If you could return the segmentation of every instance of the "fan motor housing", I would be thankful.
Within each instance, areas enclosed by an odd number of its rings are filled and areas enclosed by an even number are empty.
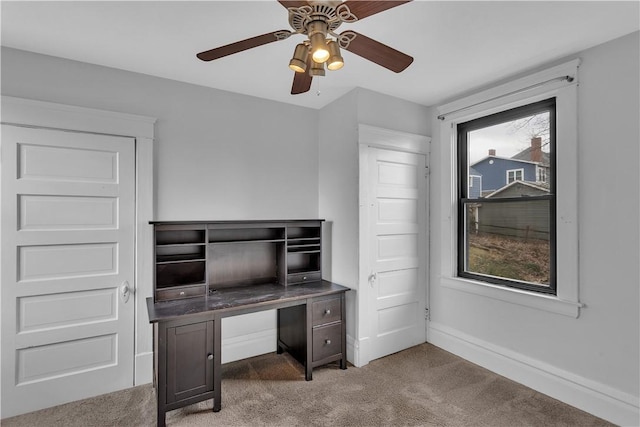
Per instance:
[[[310,6],[305,6],[298,8],[289,8],[289,22],[292,28],[297,32],[303,34],[308,34],[309,25],[315,21],[321,21],[327,23],[328,31],[334,31],[341,25],[342,21],[336,12],[336,6],[343,2],[337,1],[331,1],[329,2],[310,2]]]

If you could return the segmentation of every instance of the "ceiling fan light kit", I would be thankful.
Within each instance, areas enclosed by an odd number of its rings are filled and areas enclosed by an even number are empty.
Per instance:
[[[324,63],[329,57],[329,52],[327,46],[326,34],[327,32],[327,23],[319,20],[308,23],[307,31],[311,47],[312,57],[313,60],[318,63]]]
[[[330,70],[337,70],[343,67],[344,61],[340,53],[340,49],[338,43],[332,40],[327,43],[330,55],[327,61],[327,68]]]
[[[320,62],[312,61],[309,73],[312,76],[325,76],[325,73],[324,62]]]
[[[293,57],[290,61],[289,66],[293,71],[298,72],[306,72],[306,63],[308,56],[309,49],[307,45],[303,43],[296,45]]]
[[[343,23],[350,23],[411,1],[405,0],[368,1],[364,0],[330,1],[302,1],[278,0],[289,11],[289,23],[294,31],[282,30],[258,36],[199,53],[196,56],[203,61],[209,61],[269,43],[286,39],[295,34],[305,35],[307,39],[296,45],[293,56],[289,63],[289,68],[295,71],[291,94],[297,94],[308,92],[311,86],[312,76],[325,76],[325,67],[332,71],[341,69],[345,64],[341,52],[342,48],[397,73],[401,72],[413,62],[413,58],[377,41],[350,30],[338,34],[334,31]]]

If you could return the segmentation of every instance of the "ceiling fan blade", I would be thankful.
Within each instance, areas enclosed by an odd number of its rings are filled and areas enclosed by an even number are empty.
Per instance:
[[[287,30],[281,30],[272,32],[257,36],[216,48],[207,51],[201,52],[196,55],[200,60],[209,61],[250,49],[273,42],[284,39],[283,35],[291,34],[291,31]]]
[[[368,60],[397,73],[401,72],[409,66],[413,61],[413,57],[407,55],[399,51],[354,31],[349,30],[348,33],[352,33],[356,35],[345,49]]]
[[[311,55],[308,55],[306,63],[306,72],[295,72],[292,86],[291,93],[293,95],[304,93],[309,91],[310,89],[313,77],[309,73],[311,66]]]
[[[383,11],[402,5],[411,1],[412,0],[384,0],[380,1],[354,0],[349,0],[343,3],[343,4],[349,7],[350,11],[360,20]]]
[[[300,73],[295,71],[291,92],[292,95],[301,94],[309,91],[311,87],[312,80],[312,76],[308,72],[304,72]]]
[[[278,2],[286,8],[294,7],[297,8],[308,5],[307,1],[282,0],[278,0]]]

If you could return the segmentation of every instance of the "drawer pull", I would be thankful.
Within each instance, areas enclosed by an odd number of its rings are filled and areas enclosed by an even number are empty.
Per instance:
[[[213,354],[208,354],[207,359],[209,360],[213,360]]]
[[[307,276],[303,276],[302,280],[303,278],[303,280],[307,280]]]
[[[184,296],[185,295],[185,291],[181,291],[179,294],[180,296]]]
[[[331,310],[330,309],[326,309],[325,311],[325,315],[327,315],[331,314]]]
[[[331,341],[330,339],[326,339],[325,342],[326,345],[331,345]]]

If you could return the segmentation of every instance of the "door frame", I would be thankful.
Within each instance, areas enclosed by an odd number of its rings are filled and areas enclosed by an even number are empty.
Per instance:
[[[431,137],[381,128],[363,124],[358,124],[359,162],[359,235],[358,239],[359,251],[358,288],[356,307],[356,333],[357,341],[354,345],[353,356],[353,362],[355,366],[362,366],[368,364],[371,360],[370,338],[371,334],[368,304],[370,288],[368,283],[370,270],[371,272],[368,234],[370,229],[369,209],[365,202],[368,198],[368,184],[367,180],[369,169],[369,148],[376,148],[424,155],[426,168],[427,179],[425,200],[427,204],[425,223],[426,229],[424,269],[425,273],[425,309],[429,308],[429,232],[428,228],[429,222],[428,198],[429,192],[429,160]],[[425,328],[428,332],[428,319],[425,315]]]
[[[136,385],[152,382],[153,363],[152,328],[148,321],[145,298],[152,295],[153,267],[153,233],[149,221],[155,219],[153,147],[155,118],[145,116],[122,113],[7,96],[1,96],[2,114],[1,123],[8,125],[129,137],[135,140],[135,221],[134,276],[133,293],[135,305],[134,310],[134,367],[132,383]]]

